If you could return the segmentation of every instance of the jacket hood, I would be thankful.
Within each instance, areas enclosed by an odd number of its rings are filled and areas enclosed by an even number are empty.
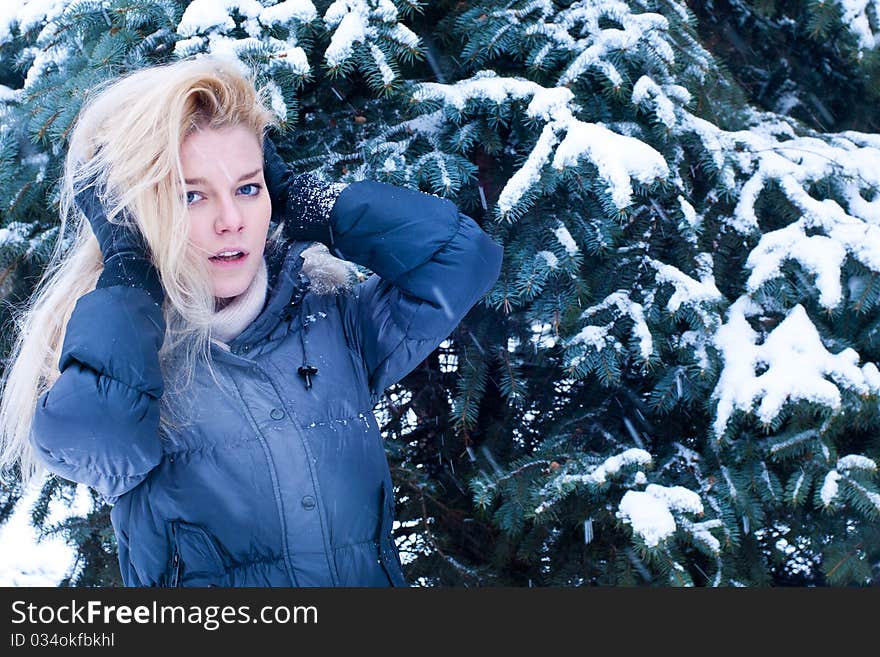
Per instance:
[[[293,314],[306,292],[310,290],[316,295],[335,294],[352,288],[357,279],[357,269],[355,265],[331,255],[326,245],[319,242],[299,241],[287,241],[280,239],[267,242],[264,255],[267,265],[268,289],[266,303],[257,318],[228,345],[232,350],[252,344],[268,336],[281,320]]]

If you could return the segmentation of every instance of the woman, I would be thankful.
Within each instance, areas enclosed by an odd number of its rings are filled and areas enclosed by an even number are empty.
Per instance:
[[[123,581],[129,586],[406,586],[392,533],[394,495],[382,440],[372,410],[384,390],[407,374],[438,346],[498,278],[503,250],[449,200],[370,180],[331,184],[289,171],[265,135],[275,120],[253,83],[232,64],[204,56],[140,70],[110,82],[86,101],[71,134],[60,198],[62,234],[75,205],[83,212],[70,250],[49,267],[21,321],[0,404],[3,467],[19,463],[25,482],[45,468],[96,489],[110,505]],[[365,281],[353,283],[351,261],[376,272]],[[267,241],[271,217],[280,225]]]

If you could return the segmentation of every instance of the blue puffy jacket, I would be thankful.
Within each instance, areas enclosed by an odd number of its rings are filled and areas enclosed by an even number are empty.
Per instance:
[[[270,287],[262,313],[225,349],[212,343],[215,373],[227,394],[220,391],[203,366],[196,370],[187,397],[192,422],[173,432],[159,431],[159,405],[164,386],[157,356],[166,330],[161,310],[142,289],[118,286],[93,290],[78,299],[67,326],[56,383],[38,399],[30,440],[47,467],[59,476],[91,486],[110,504],[123,582],[130,586],[407,586],[392,533],[394,493],[382,439],[372,410],[385,389],[407,375],[449,335],[499,277],[503,249],[449,199],[366,179],[349,184],[338,196],[329,216],[338,255],[376,273],[341,293],[319,294],[310,289],[301,254],[309,242],[289,242],[276,262],[267,254]]]

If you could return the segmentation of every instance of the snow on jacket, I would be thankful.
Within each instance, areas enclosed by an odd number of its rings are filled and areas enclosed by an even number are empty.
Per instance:
[[[350,184],[338,195],[330,213],[336,256],[374,271],[367,280],[328,292],[313,283],[303,265],[307,242],[287,242],[277,255],[266,252],[269,290],[261,313],[227,345],[211,344],[214,370],[226,393],[219,391],[203,365],[195,371],[186,398],[192,421],[175,431],[159,431],[159,401],[165,387],[157,356],[166,329],[161,310],[142,289],[119,286],[93,290],[78,299],[66,329],[57,382],[38,399],[30,440],[49,469],[61,477],[93,486],[109,504],[125,586],[407,586],[392,533],[394,494],[384,445],[372,410],[386,388],[401,380],[441,343],[499,277],[503,249],[449,199],[366,179]]]

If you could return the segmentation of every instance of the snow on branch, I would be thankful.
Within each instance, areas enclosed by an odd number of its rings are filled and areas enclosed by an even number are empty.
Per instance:
[[[835,468],[827,472],[818,494],[823,506],[827,508],[840,499],[842,483],[849,489],[849,493],[869,515],[875,517],[880,516],[880,495],[870,483],[860,483],[856,476],[861,473],[870,475],[876,472],[877,466],[873,460],[862,455],[851,454],[838,459]]]
[[[71,0],[32,0],[28,2],[3,2],[0,11],[0,44],[9,41],[12,37],[12,27],[17,26],[19,32],[23,33],[51,22],[59,16],[71,2]]]
[[[603,310],[616,310],[617,317],[626,317],[632,320],[633,324],[632,332],[639,345],[642,358],[648,361],[654,349],[652,336],[644,317],[643,307],[631,299],[628,290],[618,290],[608,295],[603,301],[588,308],[581,313],[581,319],[588,319]],[[618,350],[623,350],[622,345],[610,332],[617,320],[613,320],[605,326],[588,325],[566,342],[567,349],[582,343],[595,351],[600,351],[608,343]],[[575,367],[578,363],[573,360],[568,367]],[[575,359],[581,359],[585,356],[576,356]]]
[[[369,43],[374,59],[383,52],[374,43],[379,40],[380,31],[375,22],[388,28],[382,33],[385,38],[391,38],[400,45],[410,49],[416,49],[419,45],[420,41],[417,35],[404,25],[398,22],[398,10],[390,0],[368,2],[364,0],[337,0],[328,9],[323,19],[328,29],[335,29],[329,45],[325,53],[325,59],[328,66],[333,67],[339,66],[353,56],[352,44],[356,42]],[[377,65],[388,68],[382,55],[382,64],[377,59]]]
[[[703,504],[698,494],[686,488],[679,486],[667,487],[651,483],[644,491],[627,490],[620,502],[617,517],[630,526],[635,534],[639,535],[647,547],[655,547],[673,535],[677,527],[674,515],[688,514],[703,515]],[[690,525],[694,536],[709,546],[714,552],[720,548],[718,541],[708,533],[706,525]],[[710,523],[709,527],[716,528],[721,523]]]
[[[627,3],[617,0],[593,0],[589,2],[575,2],[569,7],[553,14],[551,2],[543,5],[543,22],[535,22],[524,31],[533,40],[535,35],[543,35],[548,41],[532,59],[536,66],[554,49],[574,55],[573,60],[563,71],[557,81],[560,86],[570,84],[591,69],[598,71],[615,87],[621,86],[625,79],[613,61],[615,53],[649,50],[670,66],[674,63],[674,52],[667,40],[668,20],[660,14],[648,12],[633,15]],[[603,21],[614,23],[620,27],[602,27]]]
[[[56,21],[61,19],[72,0],[41,0],[22,3],[3,2],[0,8],[0,45],[13,40],[13,26],[17,27],[19,34],[40,28],[33,45],[23,48],[21,53],[33,58],[27,72],[22,89],[29,90],[35,85],[45,71],[55,66],[60,68],[70,55],[70,45],[59,41],[55,33],[58,27]]]
[[[686,105],[691,99],[691,93],[685,88],[676,84],[659,85],[645,74],[634,85],[632,95],[632,102],[636,105],[653,110],[660,121],[670,129],[674,128],[679,123],[675,110],[677,106],[673,99],[680,105]]]
[[[231,13],[236,12],[245,19],[243,27],[249,36],[256,37],[260,35],[263,27],[270,27],[277,24],[285,25],[293,21],[307,23],[317,19],[317,12],[313,4],[308,0],[288,0],[266,8],[256,0],[192,0],[184,12],[178,25],[177,32],[186,37],[213,32],[220,32],[236,29],[236,23]]]
[[[651,464],[653,459],[650,453],[642,449],[631,448],[612,456],[599,463],[586,466],[588,471],[583,473],[584,464],[580,463],[570,465],[561,470],[558,475],[554,477],[543,486],[539,494],[544,501],[533,510],[535,514],[543,513],[550,506],[563,499],[579,486],[596,487],[606,484],[609,478],[618,476],[622,469]]]
[[[832,310],[842,302],[843,269],[847,256],[855,259],[871,271],[880,272],[880,138],[851,131],[826,135],[796,133],[792,123],[779,116],[752,113],[750,129],[729,132],[679,109],[679,131],[695,134],[714,161],[721,182],[737,200],[732,216],[725,218],[728,224],[742,234],[761,234],[757,244],[749,254],[745,264],[751,271],[745,285],[748,296],[761,288],[766,282],[783,275],[782,264],[794,261],[814,276],[819,305]],[[745,318],[763,310],[744,296],[730,307],[727,323],[720,328],[714,339],[722,352],[724,367],[712,398],[719,400],[713,428],[717,438],[723,434],[734,409],[751,413],[754,400],[759,399],[758,418],[769,424],[779,413],[786,401],[804,400],[838,409],[841,403],[840,388],[849,388],[863,395],[876,393],[880,387],[880,375],[872,362],[858,367],[859,354],[851,348],[834,355],[828,352],[803,306],[796,305],[760,346],[756,344],[758,336]],[[755,207],[760,196],[771,189],[784,197],[800,216],[784,227],[763,233]],[[768,369],[758,376],[755,370],[766,365]]]
[[[579,43],[576,48],[579,53],[572,63],[564,70],[559,79],[560,84],[570,83],[582,75],[586,69],[593,67],[598,68],[615,86],[619,86],[625,81],[611,61],[610,55],[615,51],[632,51],[641,48],[651,48],[669,66],[674,65],[674,52],[665,39],[668,22],[665,17],[654,13],[632,14],[627,11],[618,17],[624,29],[598,29],[598,23],[595,29],[589,30],[587,40],[590,44],[582,51]],[[623,2],[610,4],[627,6]]]
[[[871,50],[878,46],[880,31],[878,23],[880,19],[880,0],[832,0],[839,6],[841,13],[841,23],[854,34],[858,41],[860,49]]]
[[[420,83],[414,95],[415,101],[438,100],[462,112],[471,100],[494,102],[499,105],[517,100],[530,100],[525,112],[529,118],[547,121],[538,140],[521,168],[512,175],[500,193],[497,203],[497,209],[501,217],[509,219],[514,208],[523,201],[526,192],[538,185],[542,172],[548,164],[557,170],[576,165],[583,157],[595,166],[601,179],[607,183],[606,190],[619,210],[631,205],[633,192],[631,179],[645,185],[668,176],[669,171],[663,156],[650,146],[638,139],[613,132],[599,123],[586,123],[575,118],[572,112],[580,109],[573,101],[573,93],[565,87],[547,88],[520,77],[500,77],[492,70],[483,70],[470,78],[451,85],[436,83]]]
[[[236,62],[243,51],[265,48],[272,52],[275,61],[289,66],[296,76],[307,76],[310,69],[305,51],[297,43],[293,33],[286,42],[269,36],[263,38],[264,30],[277,24],[288,24],[294,21],[307,23],[317,19],[317,13],[311,2],[294,2],[289,0],[266,8],[255,0],[194,0],[187,7],[177,27],[177,33],[186,38],[182,39],[175,44],[175,52],[183,57],[199,52],[207,52],[227,57]],[[226,32],[236,29],[237,25],[232,15],[234,11],[244,18],[241,26],[249,37],[239,39],[227,36]],[[280,108],[277,99],[272,101],[278,112]]]
[[[783,228],[763,234],[746,262],[752,271],[746,287],[752,293],[766,282],[782,274],[780,268],[785,261],[795,261],[816,277],[820,304],[830,310],[842,301],[841,270],[848,254],[870,270],[880,272],[880,146],[875,137],[851,132],[828,135],[823,138],[796,135],[791,125],[782,121],[761,121],[749,130],[726,132],[703,120],[689,115],[686,128],[694,131],[712,154],[724,180],[744,179],[730,225],[741,233],[761,230],[754,207],[761,193],[773,184],[801,214],[799,219]],[[819,183],[831,184],[834,198],[815,198],[810,188]]]
[[[710,253],[699,253],[696,258],[697,266],[700,277],[699,281],[687,275],[675,267],[650,258],[647,261],[657,270],[656,281],[660,283],[670,283],[675,290],[667,304],[667,309],[674,314],[682,304],[692,305],[696,307],[707,327],[714,325],[713,317],[700,307],[700,302],[708,302],[712,303],[723,300],[723,296],[716,286],[713,271],[713,259]]]
[[[816,328],[801,305],[796,305],[782,322],[774,328],[761,345],[756,344],[758,335],[746,318],[762,310],[745,294],[730,307],[727,321],[715,334],[715,343],[722,355],[724,366],[711,398],[718,401],[713,429],[717,439],[723,435],[734,409],[750,413],[756,400],[761,400],[756,415],[765,423],[770,423],[779,413],[786,402],[804,400],[837,409],[841,404],[840,387],[847,388],[864,395],[880,392],[880,372],[871,361],[859,368],[859,354],[850,347],[834,355],[826,349]],[[766,366],[766,371],[756,375],[756,370]]]
[[[318,18],[317,10],[309,0],[290,0],[265,7],[256,0],[194,0],[187,6],[176,31],[185,38],[175,45],[176,52],[182,56],[204,51],[217,54],[237,57],[243,50],[269,48],[273,54],[273,60],[290,66],[294,74],[301,76],[308,75],[310,68],[305,51],[300,46],[293,31],[285,41],[269,36],[266,31],[276,25],[288,26],[311,23]],[[365,45],[371,59],[386,85],[397,77],[384,51],[376,44],[381,41],[394,43],[404,49],[413,50],[418,48],[420,40],[409,28],[398,22],[399,16],[393,3],[386,1],[349,0],[345,2],[334,2],[323,15],[324,26],[332,33],[324,58],[329,67],[336,68],[348,61],[354,54],[353,45],[359,42]],[[233,38],[225,34],[240,27],[249,35],[245,39]],[[237,25],[233,12],[242,17],[241,26]]]

